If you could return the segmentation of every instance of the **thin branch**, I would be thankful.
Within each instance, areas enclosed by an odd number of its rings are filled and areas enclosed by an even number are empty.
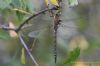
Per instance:
[[[10,28],[4,25],[0,25],[0,29],[8,30],[12,30],[15,31],[17,29],[11,28]]]
[[[41,11],[36,14],[34,14],[24,21],[18,28],[17,30],[16,28],[16,32],[19,32],[24,25],[28,23],[28,21],[29,21],[33,18],[39,15],[44,13],[45,12],[49,11],[50,10],[58,10],[58,7],[53,7],[53,8],[42,10],[44,11]]]
[[[32,54],[28,48],[21,35],[18,35],[21,42],[24,47],[32,60],[34,62],[35,66],[38,66],[38,64],[34,58]]]

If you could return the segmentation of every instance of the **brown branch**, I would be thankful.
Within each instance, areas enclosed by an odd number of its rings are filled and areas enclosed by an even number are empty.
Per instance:
[[[33,18],[39,15],[44,13],[45,12],[49,11],[50,10],[58,10],[59,7],[52,7],[54,8],[46,9],[44,10],[39,12],[36,14],[34,14],[24,21],[18,28],[19,29],[16,29],[17,34],[18,33],[24,25],[28,23],[28,21],[29,21]]]

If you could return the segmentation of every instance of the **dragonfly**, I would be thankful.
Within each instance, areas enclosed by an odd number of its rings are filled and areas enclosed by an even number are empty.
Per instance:
[[[49,26],[51,29],[54,29],[52,31],[53,34],[52,34],[54,36],[55,39],[54,39],[54,42],[55,44],[54,44],[54,55],[55,55],[55,63],[56,63],[56,59],[58,58],[56,56],[57,56],[57,52],[56,52],[57,51],[56,44],[57,43],[56,38],[58,37],[56,35],[57,33],[58,26],[60,23],[61,20],[60,20],[59,14],[55,14],[55,16],[52,17],[50,16],[49,11],[47,15],[44,15],[44,14],[40,15],[37,18],[33,20],[34,22],[32,22],[33,24],[30,27],[27,27],[22,30],[27,31],[29,32],[28,35],[30,38],[36,38],[34,39],[33,45],[31,45],[31,51],[35,43],[35,42],[42,30],[44,30],[49,27],[46,27],[46,25],[49,25]],[[45,19],[45,17],[48,17],[49,16],[49,18]],[[32,28],[34,28],[32,29]],[[30,31],[30,30],[32,30]],[[31,23],[31,22],[30,22]],[[25,33],[25,32],[24,33]]]
[[[50,8],[50,3],[49,5],[50,0],[47,0],[49,1],[45,4],[48,4],[46,10],[44,10],[34,15],[32,15],[29,19],[25,20],[30,23],[25,25],[26,22],[25,22],[19,26],[19,28],[15,31],[17,32],[21,29],[23,28],[22,32],[25,33],[29,33],[27,35],[29,36],[27,37],[34,38],[34,40],[32,40],[31,39],[30,44],[32,43],[32,45],[29,45],[32,47],[30,48],[32,52],[32,48],[33,48],[38,37],[42,30],[46,28],[46,25],[48,25],[53,29],[54,43],[54,55],[55,59],[54,57],[55,61],[56,64],[57,60],[57,31],[60,25],[61,26],[63,27],[63,24],[61,24],[62,20],[60,19],[61,13],[60,9],[60,5],[59,1],[58,4],[56,3],[57,4],[53,3],[51,4],[55,6],[53,7],[54,9],[53,11],[51,6]],[[51,18],[50,14],[50,12],[53,16]],[[32,19],[32,17],[34,17],[37,16],[36,18]],[[26,26],[29,25],[28,27]],[[44,13],[45,12],[47,13]],[[33,20],[30,20],[31,19]]]

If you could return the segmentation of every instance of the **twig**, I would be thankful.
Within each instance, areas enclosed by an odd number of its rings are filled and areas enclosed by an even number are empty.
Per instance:
[[[36,14],[34,14],[24,21],[18,28],[19,29],[16,29],[17,34],[18,33],[24,25],[28,23],[28,21],[29,21],[33,18],[39,15],[44,13],[45,12],[49,11],[50,10],[58,10],[59,7],[52,7],[54,8],[46,9],[44,10],[39,12]]]
[[[11,28],[10,28],[4,25],[0,25],[0,29],[9,30],[14,30],[15,31],[17,29]]]
[[[18,35],[21,42],[24,47],[31,58],[35,65],[36,66],[38,66],[38,64],[34,58],[32,54],[28,48],[21,35],[20,34]]]

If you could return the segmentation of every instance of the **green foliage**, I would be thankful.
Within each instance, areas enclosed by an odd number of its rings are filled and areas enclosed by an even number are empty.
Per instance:
[[[27,16],[30,15],[30,12],[33,11],[31,10],[33,7],[32,6],[29,6],[30,3],[29,2],[28,0],[0,0],[0,14],[1,14],[6,16],[4,16],[5,17],[5,19],[9,19],[9,17],[14,17],[10,19],[13,19],[13,21],[15,21],[15,24],[18,24],[18,25],[26,19]],[[10,15],[8,16],[8,15]],[[31,10],[31,11],[30,10]]]
[[[26,0],[12,0],[12,7],[20,9],[25,10],[28,8],[27,5],[28,1]]]
[[[30,0],[29,3],[27,3],[28,8],[27,8],[31,14],[32,12],[33,14],[34,10],[35,5],[33,5],[33,4]]]
[[[0,10],[2,10],[9,7],[9,4],[13,1],[11,0],[0,0]]]
[[[78,1],[76,0],[68,0],[69,5],[70,7],[74,7],[74,6],[78,5]]]
[[[80,15],[80,17],[78,21],[79,31],[84,31],[84,30],[87,26],[87,20],[85,16],[86,15]]]
[[[10,10],[10,5],[9,4],[13,1],[11,0],[0,0],[0,14],[5,15],[2,17],[6,17],[8,14]]]
[[[65,64],[69,64],[75,61],[76,61],[80,54],[80,48],[76,47],[78,48],[76,48],[72,51],[70,51],[67,59],[64,63]]]
[[[93,38],[89,40],[90,45],[91,43],[90,49],[97,48],[95,47],[100,47],[100,37],[99,36],[94,38]]]
[[[21,65],[17,60],[13,60],[8,66],[21,66]]]
[[[25,64],[25,53],[23,52],[25,52],[24,49],[25,48],[22,48],[21,53],[21,63],[24,64]]]
[[[13,10],[14,9],[18,9],[16,10],[15,11],[17,18],[17,22],[22,22],[22,20],[24,20],[26,13],[25,15],[22,11],[21,13],[21,10],[27,12],[28,12],[29,8],[28,10],[28,4],[27,6],[28,2],[27,0],[12,0],[12,6],[11,4]]]
[[[79,5],[76,9],[76,11],[78,15],[78,17],[79,17],[77,22],[78,28],[79,31],[82,32],[87,28],[89,22],[88,17],[89,19],[88,15],[87,11],[88,13],[88,9],[86,7]]]
[[[10,38],[9,33],[8,35],[7,31],[3,30],[0,29],[0,39],[2,39],[6,40]]]

